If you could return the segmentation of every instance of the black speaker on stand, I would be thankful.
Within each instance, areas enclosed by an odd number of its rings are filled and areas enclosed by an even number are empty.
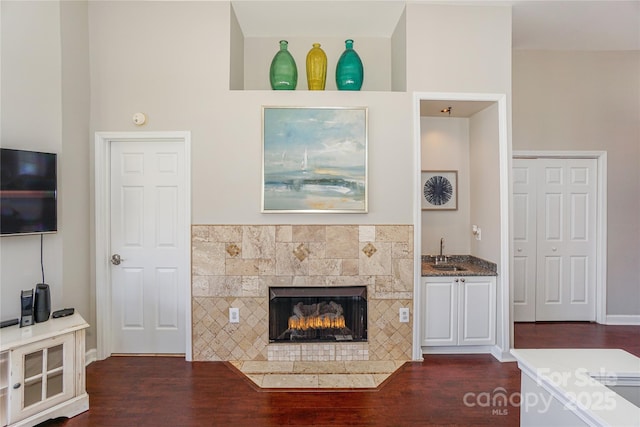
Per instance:
[[[40,283],[36,285],[33,310],[34,312],[34,319],[36,323],[44,322],[48,320],[50,316],[51,309],[50,292],[49,285],[44,283]]]

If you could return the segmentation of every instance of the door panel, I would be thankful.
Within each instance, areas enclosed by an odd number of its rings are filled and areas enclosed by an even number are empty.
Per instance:
[[[536,213],[536,176],[535,159],[513,159],[513,215],[514,233],[513,237],[514,255],[513,263],[514,269],[514,321],[535,321],[535,295],[537,259],[536,242],[537,228]]]
[[[178,166],[183,164],[184,146],[177,142],[112,142],[110,146],[111,168],[111,252],[120,255],[122,260],[121,264],[112,266],[112,352],[117,353],[185,353],[185,303],[189,283],[181,283],[181,277],[187,277],[183,271],[189,263],[184,256],[188,239],[181,230],[186,230],[186,215],[185,172]]]
[[[573,321],[586,320],[591,321],[595,320],[595,229],[596,161],[592,159],[543,159],[539,161],[544,171],[544,180],[539,180],[538,199],[544,200],[545,210],[539,211],[538,224],[544,224],[545,235],[538,235],[538,257],[548,260],[538,266],[538,277],[545,278],[545,295],[538,294],[536,308],[536,320],[569,320]]]
[[[595,320],[596,192],[597,163],[595,159],[513,159],[514,264],[514,321]]]

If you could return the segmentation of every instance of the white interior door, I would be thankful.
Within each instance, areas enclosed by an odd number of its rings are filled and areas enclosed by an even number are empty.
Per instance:
[[[580,321],[596,321],[596,215],[597,161],[593,159],[513,159],[514,189],[514,321],[552,321],[557,320]],[[531,307],[535,296],[535,310]]]
[[[537,228],[536,177],[536,159],[513,159],[513,166],[513,246],[514,250],[513,269],[514,291],[513,296],[514,314],[514,321],[518,322],[527,321],[535,321],[536,293],[537,250],[536,245]]]
[[[189,284],[184,282],[184,269],[188,268],[187,251],[188,238],[185,234],[187,217],[186,172],[183,167],[185,150],[181,142],[145,142],[113,141],[110,146],[110,244],[112,257],[111,274],[111,349],[113,353],[185,353],[185,301]]]

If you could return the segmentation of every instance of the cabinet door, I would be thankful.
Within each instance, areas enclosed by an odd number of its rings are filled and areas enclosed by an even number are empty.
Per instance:
[[[8,417],[7,417],[9,397],[8,393],[9,389],[9,351],[4,351],[6,352],[0,353],[0,426],[5,426],[8,422]]]
[[[496,314],[496,281],[495,277],[489,277],[476,276],[460,278],[459,285],[460,289],[459,296],[459,314],[458,345],[488,345],[495,344]]]
[[[74,386],[74,333],[64,335],[30,344],[11,351],[10,396],[10,404],[9,423],[16,422],[60,403],[73,397],[75,393]]]
[[[457,284],[452,277],[439,278],[433,277],[429,277],[423,281],[422,298],[422,345],[427,346],[451,346],[457,344]]]

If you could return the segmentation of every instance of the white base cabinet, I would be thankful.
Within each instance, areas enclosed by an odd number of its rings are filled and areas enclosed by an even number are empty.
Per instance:
[[[423,278],[421,293],[421,346],[483,346],[495,344],[496,328],[496,276],[433,276]]]
[[[24,328],[13,326],[0,330],[0,426],[32,426],[48,419],[60,417],[71,417],[89,409],[89,400],[85,385],[85,329],[89,326],[78,313],[68,317],[53,319]]]

